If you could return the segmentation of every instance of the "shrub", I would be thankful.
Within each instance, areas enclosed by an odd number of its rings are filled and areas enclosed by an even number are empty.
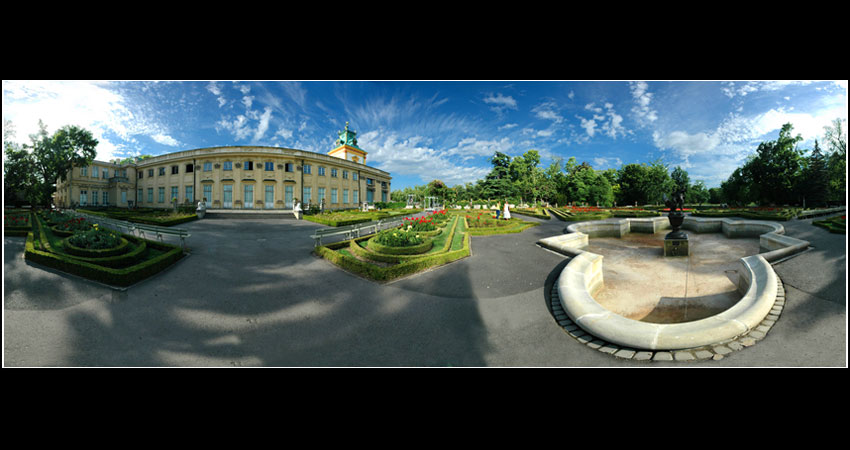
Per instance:
[[[96,224],[94,227],[86,231],[76,233],[68,239],[69,243],[78,248],[95,250],[104,249],[108,249],[116,247],[121,243],[121,237],[116,233],[106,229],[98,228]]]

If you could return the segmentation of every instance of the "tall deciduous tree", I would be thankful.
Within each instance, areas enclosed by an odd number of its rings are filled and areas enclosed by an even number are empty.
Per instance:
[[[52,136],[48,135],[45,125],[39,120],[39,131],[35,134],[30,136],[31,142],[27,147],[31,152],[34,160],[35,172],[38,182],[38,188],[39,194],[38,203],[44,205],[48,204],[55,190],[55,184],[58,179],[64,179],[67,173],[75,166],[88,166],[95,159],[97,142],[89,131],[76,126],[65,126],[56,131]]]

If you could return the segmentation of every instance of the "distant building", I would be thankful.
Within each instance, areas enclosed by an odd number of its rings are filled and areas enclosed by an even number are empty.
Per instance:
[[[306,210],[307,205],[324,203],[324,209],[338,209],[355,208],[364,202],[389,201],[391,175],[387,172],[365,165],[367,152],[357,146],[356,133],[346,124],[345,130],[339,133],[335,148],[325,154],[287,148],[252,146],[231,146],[204,148],[171,153],[125,164],[95,161],[88,167],[74,167],[63,181],[58,180],[53,202],[57,207],[100,206],[170,208],[175,198],[178,204],[194,204],[205,198],[209,209],[292,209],[297,198]]]

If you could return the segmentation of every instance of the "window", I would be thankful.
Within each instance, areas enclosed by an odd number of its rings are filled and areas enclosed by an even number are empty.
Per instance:
[[[122,190],[120,194],[120,204],[127,204],[127,191]]]
[[[137,204],[143,202],[143,189],[138,189],[137,194],[137,198],[136,200]]]
[[[332,168],[331,171],[331,177],[337,177],[337,174],[338,172],[336,168]]]
[[[185,196],[184,198],[186,202],[190,201],[194,202],[194,197],[193,186],[185,186]]]
[[[138,179],[142,179],[143,178],[143,174],[144,172],[140,170],[139,172],[138,170]]]
[[[383,191],[382,192],[382,202],[387,202],[387,192]]]
[[[311,174],[311,165],[305,164],[303,167],[303,173],[306,174]]]
[[[210,162],[205,162],[203,165],[203,171],[206,172],[212,171],[212,163]]]
[[[81,167],[80,170],[81,176],[88,176],[88,167]],[[81,199],[82,197],[82,190],[81,192]],[[82,205],[82,202],[81,203]]]
[[[153,169],[149,169],[148,172],[148,177],[150,178],[154,176],[154,171]]]
[[[325,174],[325,167],[321,166],[319,166],[318,169],[318,175],[320,176],[324,176]]]
[[[285,163],[285,172],[293,172],[294,170],[294,164],[290,163]]]
[[[87,191],[85,190],[81,190],[80,193],[79,204],[82,205],[87,205]]]
[[[225,161],[223,164],[223,170],[228,171],[232,171],[232,162],[230,161]]]
[[[97,178],[99,177],[99,167],[97,166],[92,166],[92,177]]]
[[[357,204],[359,204],[359,191],[357,190],[353,190],[352,195],[353,195],[352,199],[352,203]]]
[[[370,178],[367,178],[366,180],[366,184],[369,185],[373,185],[373,182],[374,180]]]
[[[264,166],[264,170],[267,171],[273,171],[274,169],[274,163],[272,162],[265,162]]]
[[[388,188],[387,187],[387,183],[384,181],[381,182],[381,187],[384,189]]]
[[[356,172],[352,172],[352,178],[355,182],[356,181],[359,179],[358,173]]]
[[[212,184],[207,183],[203,187],[203,193],[204,201],[209,203],[212,199]]]
[[[337,188],[331,188],[331,203],[334,204],[338,203],[337,198]]]
[[[193,163],[191,164],[186,164],[185,167],[185,171],[186,173],[190,173],[194,172],[194,165]]]
[[[171,166],[171,174],[179,174],[179,166],[175,165],[173,166]]]
[[[103,201],[103,205],[105,206],[109,205],[109,202],[108,191],[103,191],[102,195]]]
[[[147,202],[149,203],[153,203],[153,188],[148,188],[147,193]]]
[[[325,198],[325,188],[321,187],[318,188],[318,193],[317,202],[319,203],[323,203]]]
[[[246,170],[253,170],[253,161],[245,161],[243,164],[243,169]]]
[[[342,174],[342,178],[344,179],[348,179],[348,172],[347,170],[343,170]]]
[[[107,168],[103,168],[102,174],[102,178],[107,180],[109,171]]]
[[[160,167],[158,173],[159,176],[164,176],[165,174],[165,167]]]
[[[347,189],[343,189],[343,204],[348,204],[349,192],[349,190]]]
[[[158,202],[160,203],[164,203],[165,201],[165,188],[163,187],[159,187],[158,190]]]
[[[169,200],[169,201],[173,201],[176,199],[178,199],[178,187],[176,186],[172,186],[171,189],[171,197]]]
[[[310,203],[311,199],[311,187],[304,187],[303,189],[302,196],[302,200],[304,205],[306,205]]]
[[[98,195],[97,191],[92,191],[92,204],[93,206],[97,206],[98,204]]]

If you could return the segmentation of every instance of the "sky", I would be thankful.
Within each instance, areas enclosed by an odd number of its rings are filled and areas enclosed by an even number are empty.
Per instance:
[[[816,139],[823,141],[824,128],[837,118],[847,119],[847,80],[821,81],[398,81],[124,81],[3,80],[2,103],[4,125],[10,120],[14,135],[4,135],[4,139],[26,145],[42,120],[51,134],[64,125],[79,125],[98,138],[97,161],[146,154],[155,155],[214,146],[255,145],[281,147],[328,153],[347,121],[357,133],[359,146],[368,153],[366,164],[391,173],[393,191],[439,179],[449,186],[482,180],[492,167],[488,159],[497,151],[515,157],[533,149],[540,153],[542,169],[558,157],[584,162],[599,170],[660,160],[672,170],[677,166],[686,169],[692,182],[701,180],[709,187],[717,187],[764,141],[775,140],[783,123],[793,123],[793,133],[802,135],[801,148],[810,149]]]

